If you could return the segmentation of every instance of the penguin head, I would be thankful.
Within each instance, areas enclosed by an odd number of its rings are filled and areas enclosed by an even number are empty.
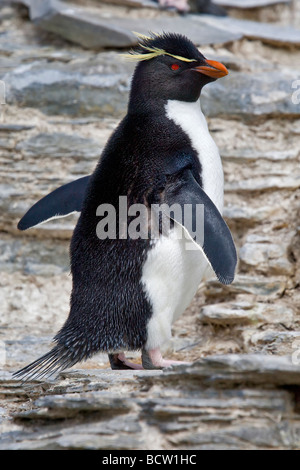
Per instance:
[[[132,81],[130,102],[132,106],[142,105],[144,108],[148,101],[154,103],[165,102],[169,100],[176,100],[189,102],[198,101],[202,89],[206,84],[214,81],[228,74],[226,67],[218,61],[207,60],[190,40],[184,36],[177,34],[170,33],[161,35],[153,35],[150,37],[140,36],[140,43],[128,56],[138,61]]]

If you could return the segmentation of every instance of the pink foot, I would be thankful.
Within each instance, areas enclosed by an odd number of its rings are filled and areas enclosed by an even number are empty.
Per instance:
[[[125,365],[129,368],[132,369],[138,370],[142,370],[143,368],[144,367],[140,364],[133,363],[129,361],[126,357],[124,353],[120,353],[119,355],[118,353],[118,359]]]
[[[140,364],[136,364],[129,361],[126,357],[124,353],[116,353],[114,354],[110,354],[108,355],[111,367],[114,370],[126,370],[130,369],[139,370],[143,369],[143,366]]]
[[[190,363],[182,361],[168,360],[163,358],[162,356],[159,348],[158,348],[151,350],[147,351],[143,350],[142,353],[142,359],[143,367],[146,369],[157,369],[166,368],[170,367],[174,365],[186,364],[186,365],[190,364]]]

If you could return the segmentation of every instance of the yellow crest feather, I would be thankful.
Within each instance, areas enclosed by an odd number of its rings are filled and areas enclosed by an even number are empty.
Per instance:
[[[140,43],[139,42],[139,46],[148,51],[148,53],[139,53],[134,51],[134,50],[129,53],[121,54],[126,59],[134,61],[142,61],[149,60],[156,57],[163,55],[167,55],[172,57],[178,60],[186,62],[192,62],[197,60],[195,59],[190,59],[180,56],[171,54],[162,49],[154,47],[150,47],[144,44]],[[136,32],[132,32],[140,39],[146,41],[153,39],[153,35],[159,37],[161,34],[151,32],[152,37],[147,36]]]

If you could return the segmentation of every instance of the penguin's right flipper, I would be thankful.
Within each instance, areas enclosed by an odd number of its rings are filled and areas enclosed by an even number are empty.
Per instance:
[[[90,177],[90,175],[78,179],[70,183],[68,183],[56,189],[52,192],[41,199],[30,208],[18,223],[18,229],[23,231],[50,220],[67,216],[76,212],[81,212],[83,202],[85,193]]]
[[[196,248],[201,250],[208,261],[220,282],[224,284],[230,284],[234,279],[235,270],[237,262],[237,256],[235,246],[229,229],[221,214],[213,202],[200,186],[196,180],[191,169],[186,168],[178,176],[173,174],[164,188],[165,196],[165,201],[169,207],[177,203],[181,209],[179,216],[176,216],[176,210],[170,218],[183,227],[189,238]],[[197,210],[200,205],[204,206],[203,219],[197,216]],[[201,227],[195,227],[198,223]]]

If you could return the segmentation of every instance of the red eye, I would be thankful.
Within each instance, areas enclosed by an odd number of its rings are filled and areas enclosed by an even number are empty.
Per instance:
[[[179,65],[175,63],[176,64],[172,64],[171,67],[171,69],[175,71],[179,69],[181,67]]]

